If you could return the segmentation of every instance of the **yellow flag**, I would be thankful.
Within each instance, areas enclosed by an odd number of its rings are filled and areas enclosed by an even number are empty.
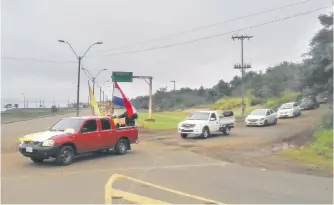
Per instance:
[[[89,91],[90,103],[90,104],[94,109],[94,114],[97,115],[101,115],[100,112],[99,108],[95,99],[94,95],[90,86],[88,82]]]

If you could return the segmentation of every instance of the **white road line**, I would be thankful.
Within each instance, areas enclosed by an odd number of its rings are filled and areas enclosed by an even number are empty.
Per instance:
[[[175,169],[195,167],[213,167],[215,166],[222,167],[227,165],[231,163],[210,163],[206,164],[200,164],[180,165],[173,165],[161,166],[157,166],[149,167],[151,166],[143,167],[118,168],[98,169],[96,170],[78,171],[68,172],[56,172],[44,174],[35,175],[22,175],[6,177],[1,177],[1,180],[23,179],[28,179],[41,177],[56,176],[70,175],[100,172],[116,171],[115,172],[119,171],[123,171],[144,170],[165,169]]]

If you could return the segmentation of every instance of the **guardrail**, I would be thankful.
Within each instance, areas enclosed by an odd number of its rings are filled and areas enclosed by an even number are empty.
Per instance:
[[[164,187],[147,182],[123,175],[117,174],[113,174],[108,180],[108,181],[105,186],[105,204],[112,204],[112,199],[124,199],[124,200],[140,204],[172,204],[167,202],[135,194],[123,191],[116,189],[113,188],[113,183],[117,180],[126,179],[155,188],[178,195],[194,199],[201,201],[206,202],[205,204],[225,204],[220,202],[213,200],[205,198],[174,190]]]

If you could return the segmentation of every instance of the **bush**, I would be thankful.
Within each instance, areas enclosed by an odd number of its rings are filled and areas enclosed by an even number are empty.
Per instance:
[[[229,97],[225,97],[220,99],[219,99],[215,104],[211,106],[213,109],[220,110],[230,110],[234,108],[241,107],[242,101],[242,99],[241,98]],[[245,97],[244,100],[244,104],[245,102],[246,107],[249,107],[250,106],[250,102],[249,98]]]
[[[53,113],[57,113],[58,111],[58,106],[57,108],[54,104],[51,108],[51,112]]]
[[[268,98],[266,101],[265,105],[267,108],[276,109],[282,104],[291,101],[297,101],[297,99],[300,95],[299,93],[290,91],[285,91],[280,97],[272,98]]]
[[[260,98],[251,98],[250,103],[251,107],[252,106],[258,105],[264,103],[264,100]]]

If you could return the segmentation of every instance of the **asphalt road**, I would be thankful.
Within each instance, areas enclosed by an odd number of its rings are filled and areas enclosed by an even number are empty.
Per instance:
[[[6,204],[15,203],[27,203],[31,204],[42,203],[46,204],[69,203],[103,203],[108,202],[115,190],[111,189],[111,185],[107,183],[111,176],[118,173],[144,182],[140,185],[136,182],[129,180],[116,181],[113,185],[115,189],[127,192],[123,203],[128,203],[132,200],[138,203],[143,203],[144,195],[148,201],[154,199],[171,203],[202,203],[201,197],[228,204],[272,203],[277,204],[290,203],[299,204],[333,204],[333,179],[313,176],[265,170],[260,168],[253,168],[211,159],[182,149],[171,149],[166,145],[154,143],[149,140],[142,139],[142,143],[133,146],[133,151],[124,156],[108,155],[91,155],[79,157],[72,165],[64,167],[56,166],[51,162],[47,162],[40,165],[36,165],[16,152],[7,152],[3,148],[1,158],[2,171],[1,176],[2,187],[1,202]],[[2,142],[12,143],[13,139],[17,140],[18,136],[37,131],[43,126],[47,127],[58,119],[55,118],[46,118],[10,124],[2,130]],[[118,204],[121,199],[115,199],[111,201]],[[185,196],[186,192],[193,196]],[[276,129],[283,129],[279,125]],[[183,193],[175,193],[179,190]]]
[[[114,174],[121,174],[168,188],[228,204],[237,203],[275,203],[279,204],[288,203],[296,203],[300,204],[309,203],[332,203],[333,179],[264,170],[257,168],[251,168],[210,159],[191,152],[179,150],[175,151],[168,150],[149,143],[145,143],[135,146],[133,151],[127,155],[122,156],[108,155],[91,155],[78,158],[74,164],[64,167],[55,166],[52,162],[47,162],[41,165],[37,165],[22,157],[18,153],[2,154],[2,203],[27,203],[31,204],[42,203],[105,203],[105,186],[109,178]],[[124,181],[124,184],[116,182],[116,188],[131,193],[171,203],[203,203],[203,201],[148,187],[147,185],[141,186]]]

